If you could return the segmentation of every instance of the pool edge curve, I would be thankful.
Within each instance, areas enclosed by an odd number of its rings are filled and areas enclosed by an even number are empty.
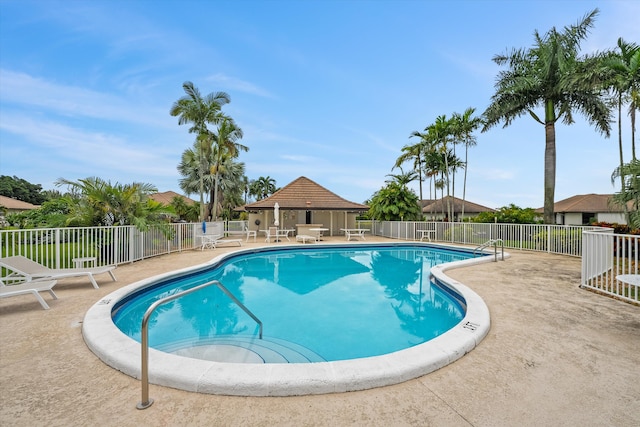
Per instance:
[[[438,265],[432,268],[431,272],[440,283],[455,290],[466,299],[467,310],[463,319],[449,331],[425,343],[399,351],[383,355],[350,360],[297,364],[257,364],[223,363],[190,358],[149,349],[149,383],[200,393],[243,396],[285,396],[334,393],[362,390],[396,384],[425,375],[451,363],[473,350],[489,332],[490,326],[489,310],[482,298],[467,286],[450,278],[445,274],[446,270],[487,262],[493,262],[493,258],[488,256]],[[151,277],[123,287],[107,295],[90,307],[85,315],[82,327],[83,338],[89,349],[105,363],[115,369],[140,380],[141,351],[140,344],[120,331],[111,319],[111,311],[114,303],[125,297],[133,291],[162,279],[213,264],[231,255],[257,251],[253,248],[239,250],[219,255],[206,263]],[[462,249],[451,245],[424,244],[424,246]],[[296,247],[292,244],[277,248]]]

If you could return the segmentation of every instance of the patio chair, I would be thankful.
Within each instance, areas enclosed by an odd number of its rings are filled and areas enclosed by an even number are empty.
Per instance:
[[[14,285],[6,285],[0,280],[0,298],[2,298],[20,295],[30,294],[34,295],[43,308],[44,309],[49,309],[49,306],[38,292],[48,291],[54,299],[58,299],[52,288],[57,282],[54,280],[34,280],[36,281],[25,282]]]
[[[257,231],[255,230],[251,230],[246,226],[245,225],[246,239],[247,243],[250,237],[253,237],[254,242],[256,241],[257,233]]]
[[[3,279],[12,278],[21,279],[29,282],[38,278],[57,279],[69,277],[74,277],[87,276],[95,289],[99,288],[94,276],[98,274],[109,273],[113,281],[117,281],[113,272],[116,266],[107,266],[84,268],[71,268],[55,269],[44,266],[23,256],[9,256],[11,257],[0,258],[0,266],[4,267],[12,271],[12,273]]]
[[[269,227],[267,231],[265,242],[270,242],[272,237],[277,243],[278,239],[278,228],[276,227]]]

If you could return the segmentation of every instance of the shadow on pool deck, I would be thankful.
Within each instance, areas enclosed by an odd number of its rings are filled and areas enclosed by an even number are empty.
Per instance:
[[[186,251],[117,267],[117,283],[99,275],[97,291],[82,279],[61,279],[55,289],[59,300],[44,296],[52,308],[44,311],[32,295],[0,299],[1,348],[0,353],[1,425],[47,426],[90,425],[111,426],[159,425],[167,426],[208,425],[316,426],[329,425],[537,426],[542,425],[596,426],[640,426],[640,308],[579,289],[580,259],[570,257],[514,251],[510,260],[448,271],[450,276],[466,284],[483,297],[491,312],[492,329],[479,346],[457,362],[423,377],[392,386],[358,392],[313,396],[256,398],[204,395],[152,385],[149,393],[156,403],[144,412],[134,408],[140,397],[140,382],[105,365],[84,345],[80,325],[87,309],[105,295],[125,285],[156,274],[201,263],[232,248],[221,248],[211,251]],[[244,246],[259,246],[265,244],[259,240]],[[343,237],[326,240],[344,242]]]

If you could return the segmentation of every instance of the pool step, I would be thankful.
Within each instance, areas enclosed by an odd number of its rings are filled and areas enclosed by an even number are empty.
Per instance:
[[[279,339],[265,337],[261,340],[254,336],[247,336],[225,335],[198,341],[198,345],[194,347],[191,341],[155,347],[159,350],[182,356],[212,361],[232,363],[303,363],[322,362],[326,360],[311,350],[298,344]]]

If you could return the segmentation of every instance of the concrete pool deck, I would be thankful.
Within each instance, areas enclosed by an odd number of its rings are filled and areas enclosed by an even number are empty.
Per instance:
[[[513,251],[509,260],[446,271],[448,275],[472,288],[485,300],[491,313],[491,329],[485,339],[472,351],[454,363],[425,376],[396,385],[362,391],[335,394],[287,397],[242,397],[207,395],[150,385],[150,395],[156,402],[143,412],[134,408],[140,397],[140,382],[105,365],[85,346],[80,329],[86,310],[102,297],[123,286],[162,272],[199,264],[230,248],[219,248],[212,251],[190,251],[158,257],[118,267],[115,271],[118,282],[112,282],[108,276],[97,278],[100,289],[92,289],[82,278],[62,279],[55,287],[59,300],[43,295],[52,308],[44,311],[31,295],[0,299],[0,327],[2,342],[0,350],[0,423],[7,426],[128,425],[294,425],[298,426],[347,425],[520,426],[556,425],[581,426],[640,426],[640,308],[580,289],[580,259],[570,257]],[[384,241],[367,237],[367,241]],[[262,245],[250,242],[244,246]]]

